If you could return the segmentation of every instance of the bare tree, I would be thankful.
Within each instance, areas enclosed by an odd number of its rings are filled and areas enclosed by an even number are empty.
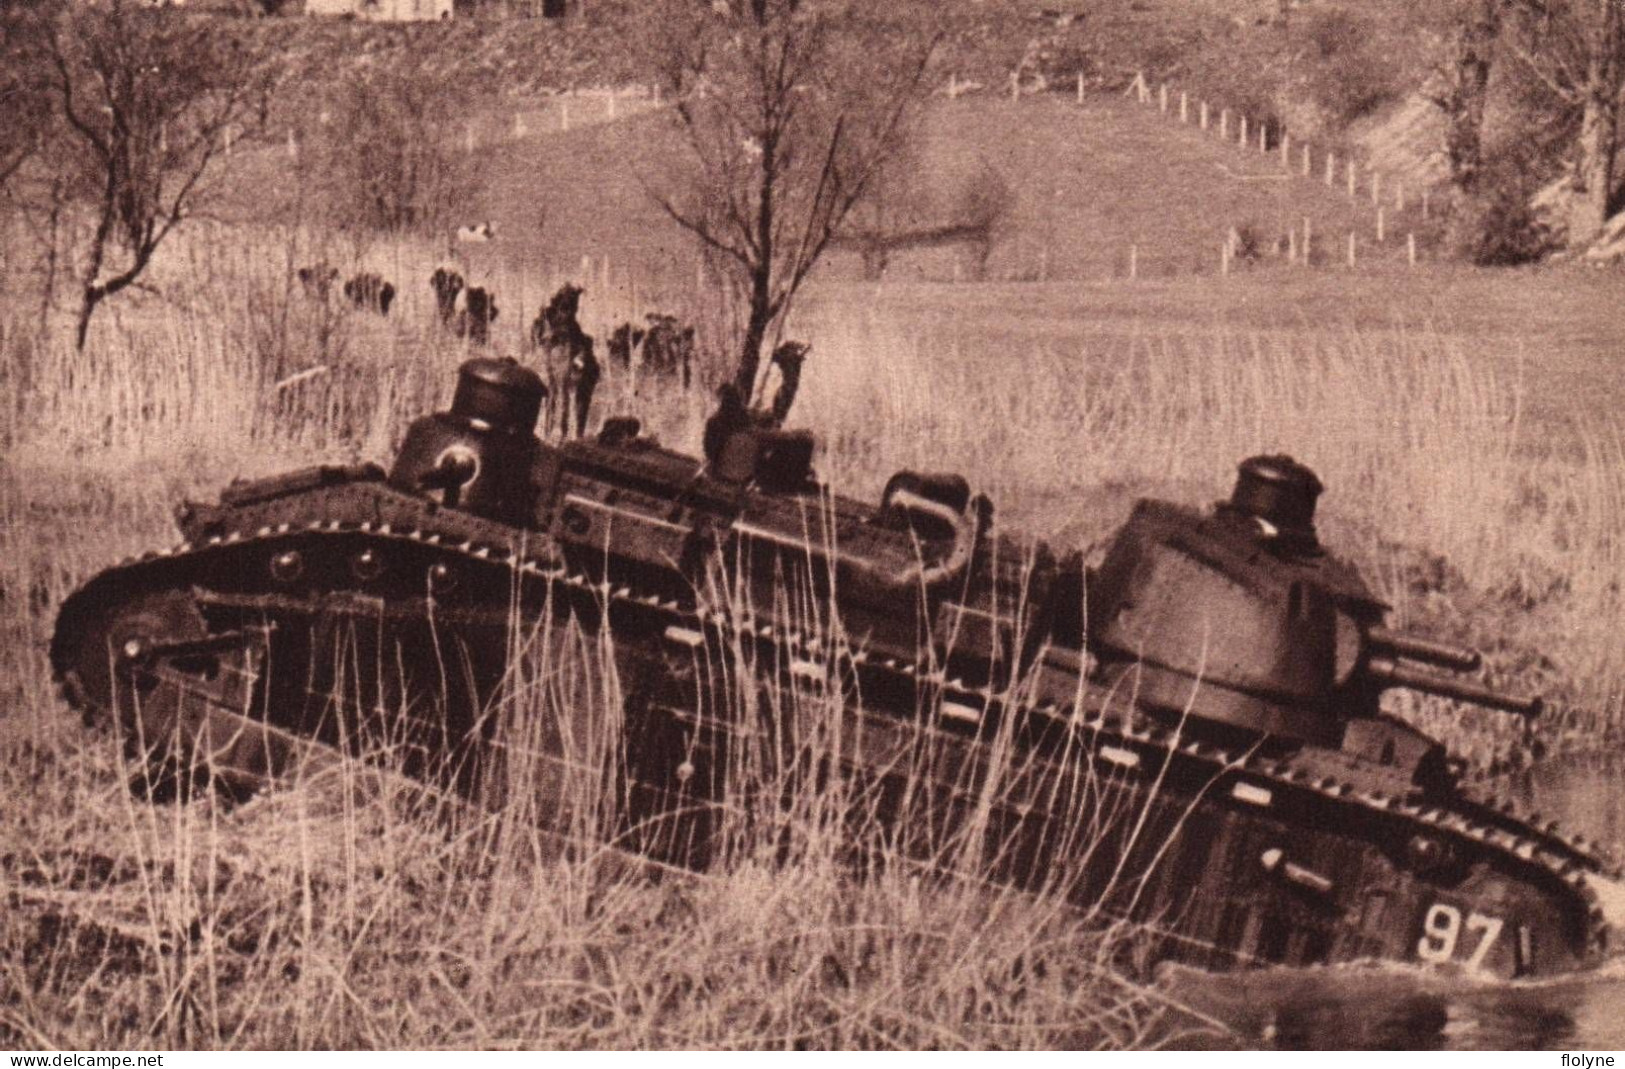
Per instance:
[[[372,65],[346,77],[328,103],[325,122],[309,140],[315,150],[301,157],[302,185],[322,191],[329,220],[345,228],[388,230],[426,230],[450,221],[461,211],[467,218],[469,201],[478,194],[480,160],[465,149],[459,117],[467,115],[472,96],[453,74],[438,73],[422,58],[403,53],[387,65]]]
[[[1625,93],[1625,9],[1619,0],[1518,0],[1512,49],[1570,117],[1578,120],[1570,161],[1571,196],[1568,217],[1568,244],[1580,248],[1594,239],[1607,219],[1612,199],[1622,93]]]
[[[693,173],[675,187],[662,180],[650,181],[652,195],[670,217],[696,237],[729,277],[742,321],[734,383],[745,397],[753,395],[763,346],[848,215],[876,179],[881,165],[896,148],[924,93],[924,74],[937,38],[918,33],[926,7],[902,13],[895,4],[882,15],[862,5],[831,0],[688,0],[664,17],[651,57],[660,63],[679,127],[693,155]]]
[[[918,137],[912,138],[883,164],[880,173],[833,239],[832,247],[856,250],[861,256],[866,280],[881,279],[893,255],[910,250],[953,247],[968,253],[972,278],[981,276],[992,248],[1007,225],[1015,197],[1006,179],[984,160],[959,158],[951,166],[940,160],[927,163]]]
[[[75,338],[83,349],[93,314],[104,301],[136,283],[165,239],[193,213],[204,193],[204,180],[234,137],[241,140],[264,126],[270,81],[261,64],[236,40],[205,20],[166,10],[142,9],[117,0],[36,10],[29,42],[18,59],[40,93],[44,108],[36,123],[35,149],[7,183],[19,201],[42,211],[59,212],[63,199],[89,215],[90,238],[79,256],[79,305]]]

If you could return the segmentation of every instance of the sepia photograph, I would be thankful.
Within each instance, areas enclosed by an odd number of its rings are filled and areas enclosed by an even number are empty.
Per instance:
[[[0,0],[0,1047],[27,1052],[700,1050],[1607,1051],[1625,1044],[1625,346],[1625,1],[1595,0]]]

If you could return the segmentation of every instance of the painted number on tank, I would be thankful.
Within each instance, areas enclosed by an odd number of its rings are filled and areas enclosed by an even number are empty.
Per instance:
[[[1457,907],[1444,903],[1435,903],[1429,909],[1424,919],[1422,936],[1417,945],[1417,952],[1422,961],[1433,963],[1444,963],[1454,960],[1463,928],[1479,937],[1464,964],[1469,971],[1476,971],[1481,968],[1504,926],[1503,919],[1474,912],[1467,916],[1464,924],[1461,911]]]

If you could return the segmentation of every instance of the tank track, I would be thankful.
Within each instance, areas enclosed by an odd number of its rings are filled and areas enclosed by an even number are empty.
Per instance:
[[[822,638],[762,622],[743,625],[725,613],[627,585],[609,584],[572,569],[543,537],[529,547],[511,545],[511,528],[450,510],[435,514],[436,529],[388,517],[382,494],[370,490],[322,519],[256,524],[261,515],[288,515],[286,500],[228,510],[236,528],[210,538],[132,557],[90,580],[64,602],[49,650],[53,673],[65,699],[88,717],[110,711],[90,699],[73,675],[80,637],[92,632],[95,618],[138,590],[188,589],[203,607],[216,603],[275,615],[304,610],[284,595],[244,591],[230,593],[194,581],[240,559],[293,549],[328,549],[334,557],[362,543],[434,555],[507,584],[515,574],[532,597],[562,597],[587,612],[602,612],[614,631],[629,630],[684,644],[745,641],[787,665],[834,665],[842,676],[883,680],[980,702],[983,710],[1040,722],[1087,737],[1093,752],[1131,753],[1149,776],[1175,766],[1209,780],[1216,798],[1255,788],[1318,807],[1328,827],[1356,826],[1360,821],[1419,828],[1536,883],[1555,882],[1569,889],[1584,908],[1586,956],[1599,958],[1607,946],[1608,926],[1587,874],[1619,879],[1625,872],[1581,838],[1566,837],[1554,823],[1538,827],[1507,798],[1460,796],[1443,805],[1360,788],[1331,776],[1310,774],[1290,762],[1186,738],[1147,718],[1048,701],[1006,707],[1002,695],[935,672],[930,666],[826,646]],[[976,733],[946,716],[919,730],[969,742]],[[422,503],[403,499],[400,510],[420,509]],[[380,518],[357,519],[358,511]]]

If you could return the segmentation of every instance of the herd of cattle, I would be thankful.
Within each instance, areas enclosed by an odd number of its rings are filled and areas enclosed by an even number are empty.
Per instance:
[[[595,339],[584,331],[578,318],[583,288],[567,282],[538,314],[527,332],[530,346],[539,353],[548,390],[547,427],[565,436],[585,434],[592,400],[603,371],[595,352]],[[657,312],[646,315],[644,324],[622,323],[611,332],[606,347],[608,360],[630,374],[636,368],[639,378],[691,386],[696,356],[696,330],[674,316]],[[494,294],[484,287],[470,285],[456,269],[439,266],[429,278],[441,326],[476,346],[489,344],[492,326],[499,314]],[[778,385],[769,409],[759,416],[781,426],[798,390],[801,366],[809,347],[789,341],[775,350],[770,363],[778,372]],[[387,317],[398,292],[393,284],[374,272],[361,272],[342,283],[343,299],[364,312]],[[325,262],[298,269],[297,278],[307,297],[327,303],[341,273]]]

